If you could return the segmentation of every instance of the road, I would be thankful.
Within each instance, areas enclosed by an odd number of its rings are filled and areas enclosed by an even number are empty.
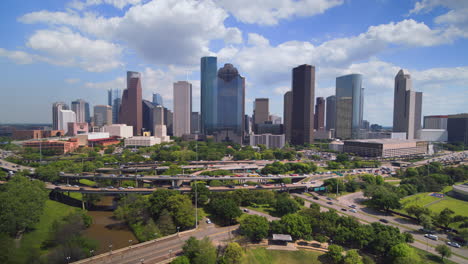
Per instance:
[[[246,213],[252,215],[257,215],[265,217],[269,221],[280,220],[280,218],[279,217],[275,217],[268,214],[267,214],[254,210],[243,207],[241,207],[241,211],[242,210]],[[248,211],[245,211],[246,210]]]
[[[331,201],[329,201],[315,193],[313,193],[321,199],[315,200],[306,195],[300,194],[291,194],[303,198],[310,202],[314,202],[322,206],[332,208],[345,215],[354,217],[361,221],[370,223],[375,222],[379,222],[379,219],[385,219],[390,222],[386,225],[390,225],[399,228],[401,232],[408,232],[412,234],[416,241],[412,245],[418,248],[435,254],[434,247],[438,245],[445,244],[445,242],[440,240],[436,241],[425,238],[423,234],[418,231],[416,231],[422,227],[415,224],[406,219],[385,215],[384,213],[369,209],[369,208],[361,206],[356,203],[360,199],[359,195],[354,194],[355,196],[350,199],[343,199],[340,201],[332,200],[332,205],[326,203]],[[452,252],[468,259],[468,250],[464,248],[459,248],[461,249],[451,247]],[[458,263],[468,263],[468,260],[454,255],[449,259]],[[353,213],[348,210],[351,203],[357,206],[357,213]],[[436,234],[441,238],[446,238],[446,235]],[[347,211],[341,211],[342,207]],[[420,242],[424,240],[424,243]]]

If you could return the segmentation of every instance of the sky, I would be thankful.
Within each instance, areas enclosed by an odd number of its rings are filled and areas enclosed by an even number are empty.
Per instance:
[[[92,105],[107,104],[107,89],[113,88],[126,89],[126,71],[142,72],[143,99],[151,100],[152,93],[161,93],[164,99],[164,105],[172,109],[172,83],[181,80],[189,80],[193,86],[193,111],[200,111],[200,58],[204,56],[218,56],[218,69],[226,63],[232,63],[246,79],[246,114],[251,115],[255,98],[270,98],[270,114],[283,115],[283,94],[291,88],[291,69],[302,64],[313,64],[316,69],[316,97],[334,95],[336,77],[351,73],[363,73],[363,85],[365,89],[364,119],[386,126],[392,126],[394,78],[401,67],[410,71],[414,90],[423,92],[423,115],[468,113],[468,0],[205,0],[21,0],[1,0],[0,5],[0,123],[51,123],[51,103],[58,101],[70,102],[81,97]]]

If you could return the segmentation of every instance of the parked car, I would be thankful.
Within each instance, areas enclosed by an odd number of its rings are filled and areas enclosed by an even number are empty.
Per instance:
[[[340,209],[343,211],[347,211],[347,209],[343,208]]]
[[[388,223],[390,222],[386,219],[380,219],[378,220],[384,223]]]
[[[436,240],[438,240],[438,236],[431,234],[425,234],[424,237],[434,240],[438,241]]]
[[[334,204],[331,202],[327,202],[327,204],[332,205]]]
[[[206,221],[207,224],[211,224],[212,223],[210,219],[208,217]]]

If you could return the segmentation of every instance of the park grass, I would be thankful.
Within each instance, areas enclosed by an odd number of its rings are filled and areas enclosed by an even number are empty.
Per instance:
[[[254,248],[252,249],[248,249],[241,263],[246,264],[286,264],[284,263],[293,264],[301,264],[306,263],[311,264],[328,263],[326,262],[322,262],[319,258],[323,253],[302,250],[296,251],[286,251],[272,250],[268,250],[264,248]]]
[[[50,228],[54,222],[60,220],[67,215],[73,212],[76,208],[51,200],[47,200],[45,204],[44,210],[39,222],[35,226],[34,230],[23,235],[20,243],[19,252],[20,257],[27,258],[30,254],[31,251],[39,252],[43,254],[48,251],[41,249],[41,245],[48,237]]]
[[[433,254],[417,248],[413,247],[413,248],[416,252],[421,258],[421,263],[428,264],[436,264],[440,263],[449,264],[456,264],[456,263],[445,258],[443,262],[440,257]]]
[[[455,212],[455,215],[461,215],[467,217],[468,217],[468,209],[467,211],[468,206],[468,202],[457,199],[449,196],[446,196],[439,202],[431,205],[427,207],[434,212],[439,212],[446,208],[449,208]]]
[[[83,196],[82,193],[74,192],[70,192],[70,197],[75,199],[78,200],[82,201],[83,200]]]
[[[81,179],[80,178],[79,183],[82,184],[89,186],[93,186],[96,185],[96,182],[86,179]]]
[[[269,205],[267,204],[257,204],[259,205],[247,206],[245,207],[251,210],[256,211],[270,215],[274,215],[275,213],[275,209]]]

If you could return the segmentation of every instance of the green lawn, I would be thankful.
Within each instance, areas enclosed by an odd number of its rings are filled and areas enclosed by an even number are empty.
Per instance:
[[[439,263],[450,264],[456,264],[455,262],[445,259],[443,263],[440,258],[440,257],[422,250],[414,247],[412,248],[420,255],[421,259],[421,263],[428,264],[435,264]]]
[[[301,264],[305,263],[312,264],[326,263],[319,260],[319,256],[323,255],[323,253],[302,250],[296,251],[288,251],[268,250],[264,248],[256,248],[252,249],[248,249],[243,259],[242,263],[249,264]]]
[[[86,179],[80,179],[79,182],[80,183],[85,185],[92,186],[96,185],[96,182]]]
[[[70,192],[70,197],[81,201],[83,197],[84,196],[80,193]]]
[[[258,205],[250,206],[246,206],[248,209],[260,212],[271,215],[274,214],[275,210],[275,209],[271,207],[267,204],[263,205]]]

